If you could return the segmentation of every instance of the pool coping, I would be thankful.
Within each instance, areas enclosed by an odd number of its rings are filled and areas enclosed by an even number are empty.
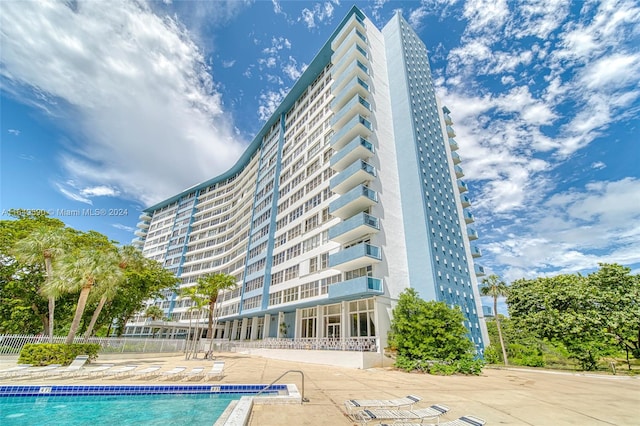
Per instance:
[[[254,404],[263,405],[294,404],[302,404],[302,397],[295,384],[286,384],[287,390],[287,395],[274,395],[254,396],[243,396],[237,401],[233,401],[226,409],[214,424],[214,426],[245,426],[248,424],[252,409]]]
[[[0,397],[76,396],[107,395],[147,395],[170,394],[245,394],[258,393],[268,386],[264,384],[230,384],[208,385],[152,385],[147,384],[143,385],[0,385]],[[289,385],[284,384],[273,385],[264,393],[265,397],[276,398],[282,397],[289,398],[296,395],[280,395],[280,392],[289,392]]]

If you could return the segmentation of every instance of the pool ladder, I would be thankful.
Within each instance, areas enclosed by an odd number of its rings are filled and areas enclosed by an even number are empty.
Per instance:
[[[263,393],[264,391],[268,390],[271,386],[277,382],[283,377],[289,373],[300,373],[302,378],[301,403],[308,402],[310,401],[304,396],[304,375],[303,371],[299,370],[288,370],[285,372],[272,382],[256,394],[256,397]]]

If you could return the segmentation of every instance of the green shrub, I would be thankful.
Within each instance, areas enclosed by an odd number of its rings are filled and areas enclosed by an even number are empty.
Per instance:
[[[23,364],[29,364],[41,366],[56,364],[68,365],[79,355],[89,355],[89,361],[95,360],[100,349],[100,344],[60,344],[41,343],[37,344],[25,344],[20,353],[18,363]]]
[[[457,367],[455,363],[435,362],[430,365],[428,373],[435,375],[454,375],[457,371]]]
[[[455,362],[456,372],[461,374],[470,375],[480,375],[485,364],[484,360],[478,359],[474,359],[469,357],[459,360]]]
[[[498,364],[502,362],[502,358],[501,355],[496,347],[492,345],[489,346],[484,349],[484,358],[487,364]]]

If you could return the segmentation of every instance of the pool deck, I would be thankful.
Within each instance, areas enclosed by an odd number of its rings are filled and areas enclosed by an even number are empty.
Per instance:
[[[380,368],[363,370],[278,360],[236,353],[217,353],[215,359],[225,361],[225,375],[221,380],[208,382],[214,384],[268,384],[287,370],[300,370],[304,372],[305,381],[304,396],[310,400],[302,405],[254,405],[249,422],[252,426],[289,425],[351,425],[356,424],[345,415],[344,401],[348,399],[388,399],[414,394],[424,398],[415,408],[437,403],[449,406],[452,410],[441,418],[441,422],[469,414],[485,419],[488,425],[640,425],[640,377],[613,376],[593,374],[579,374],[515,368],[505,369],[485,368],[481,376],[435,376],[405,373],[388,368]],[[144,366],[159,364],[166,370],[178,366],[210,368],[212,361],[198,359],[185,361],[184,355],[173,355],[138,358],[130,356],[102,356],[94,363],[137,364]],[[0,384],[48,384],[165,384],[186,383],[167,380],[135,380],[131,378],[100,379],[18,378],[0,378]],[[300,374],[287,374],[279,383],[294,383],[302,391]],[[15,365],[15,359],[0,359],[0,370]]]

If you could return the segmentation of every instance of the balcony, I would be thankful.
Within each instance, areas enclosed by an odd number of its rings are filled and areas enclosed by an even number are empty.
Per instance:
[[[482,256],[482,252],[481,251],[477,246],[473,245],[471,247],[471,253],[473,258],[478,258]]]
[[[453,163],[455,164],[459,164],[461,162],[461,158],[457,152],[453,151],[452,150],[451,156],[452,154]]]
[[[455,165],[454,168],[455,174],[457,178],[460,178],[464,176],[464,174],[463,170],[459,165]]]
[[[146,230],[148,229],[150,225],[149,222],[145,221],[144,221],[137,223],[136,227],[142,229]]]
[[[484,267],[476,264],[474,266],[475,273],[477,277],[480,277],[485,276],[485,272]]]
[[[474,217],[472,213],[466,210],[464,210],[463,213],[464,219],[466,224],[469,224],[474,222],[475,221]]]
[[[329,211],[332,216],[340,218],[344,220],[351,217],[357,213],[363,211],[377,203],[377,196],[376,192],[362,185],[360,185],[331,202],[329,206]]]
[[[449,114],[444,114],[444,120],[446,125],[449,126],[453,125],[453,122]]]
[[[471,201],[469,197],[467,195],[463,194],[461,196],[461,203],[464,208],[471,206]]]
[[[147,233],[147,230],[139,229],[138,230],[134,232],[134,236],[135,235],[142,238],[146,237]]]
[[[329,267],[343,271],[349,271],[381,262],[381,251],[379,247],[366,243],[361,243],[342,250],[336,253],[329,255]]]
[[[374,167],[362,160],[357,160],[338,174],[331,178],[330,183],[330,188],[334,193],[343,194],[360,184],[373,180],[377,174]]]
[[[140,214],[139,219],[139,220],[144,221],[149,221],[153,218],[148,213],[144,212]]]
[[[366,81],[358,76],[355,76],[345,84],[343,88],[338,92],[334,91],[332,86],[332,90],[337,96],[331,103],[331,108],[333,112],[338,111],[357,94],[366,99],[369,94],[369,86]]]
[[[339,57],[343,55],[345,50],[351,45],[357,43],[363,47],[363,48],[367,46],[367,40],[365,35],[365,31],[357,28],[353,28],[347,33],[346,33],[339,44],[331,44],[336,48],[332,48],[334,57]]]
[[[365,297],[384,294],[383,283],[381,279],[365,276],[364,276],[330,285],[328,288],[328,299],[344,299]]]
[[[372,125],[368,120],[361,116],[355,116],[331,137],[331,147],[336,151],[342,149],[345,145],[358,136],[365,138],[369,137],[372,133]]]
[[[369,75],[368,67],[356,60],[352,62],[348,65],[339,73],[332,69],[332,76],[333,80],[332,88],[332,92],[337,94],[342,92],[344,85],[348,83],[351,79],[357,77],[364,81],[368,81]]]
[[[342,29],[336,36],[332,42],[331,47],[334,51],[338,48],[353,29],[358,29],[361,33],[366,34],[364,23],[361,18],[354,14],[351,19],[346,23]]]
[[[468,187],[466,183],[462,180],[457,180],[457,185],[460,193],[463,193],[468,191]]]
[[[358,159],[365,160],[373,156],[375,151],[372,143],[365,139],[359,136],[355,138],[339,151],[332,156],[330,160],[330,167],[338,173]]]
[[[467,235],[469,240],[472,241],[478,239],[478,235],[476,230],[472,228],[468,227],[467,230]]]
[[[451,151],[455,151],[459,149],[459,146],[455,140],[456,139],[450,138],[449,139],[449,143]]]
[[[132,245],[136,247],[142,247],[144,244],[144,240],[143,240],[140,238],[134,238],[133,240],[132,238],[131,245]]]
[[[329,229],[328,234],[329,239],[342,244],[379,231],[379,219],[364,212],[359,213],[342,222],[335,225]]]
[[[448,126],[446,126],[446,131],[449,138],[452,138],[456,136],[455,132],[452,127]]]
[[[358,114],[365,117],[369,116],[371,112],[371,104],[361,96],[357,94],[340,109],[331,119],[331,125],[335,128],[341,127],[355,115]]]
[[[349,44],[344,44],[331,56],[331,61],[336,69],[335,73],[339,73],[350,61],[357,60],[366,65],[369,63],[368,56],[369,56],[367,51],[366,44],[361,41]]]

